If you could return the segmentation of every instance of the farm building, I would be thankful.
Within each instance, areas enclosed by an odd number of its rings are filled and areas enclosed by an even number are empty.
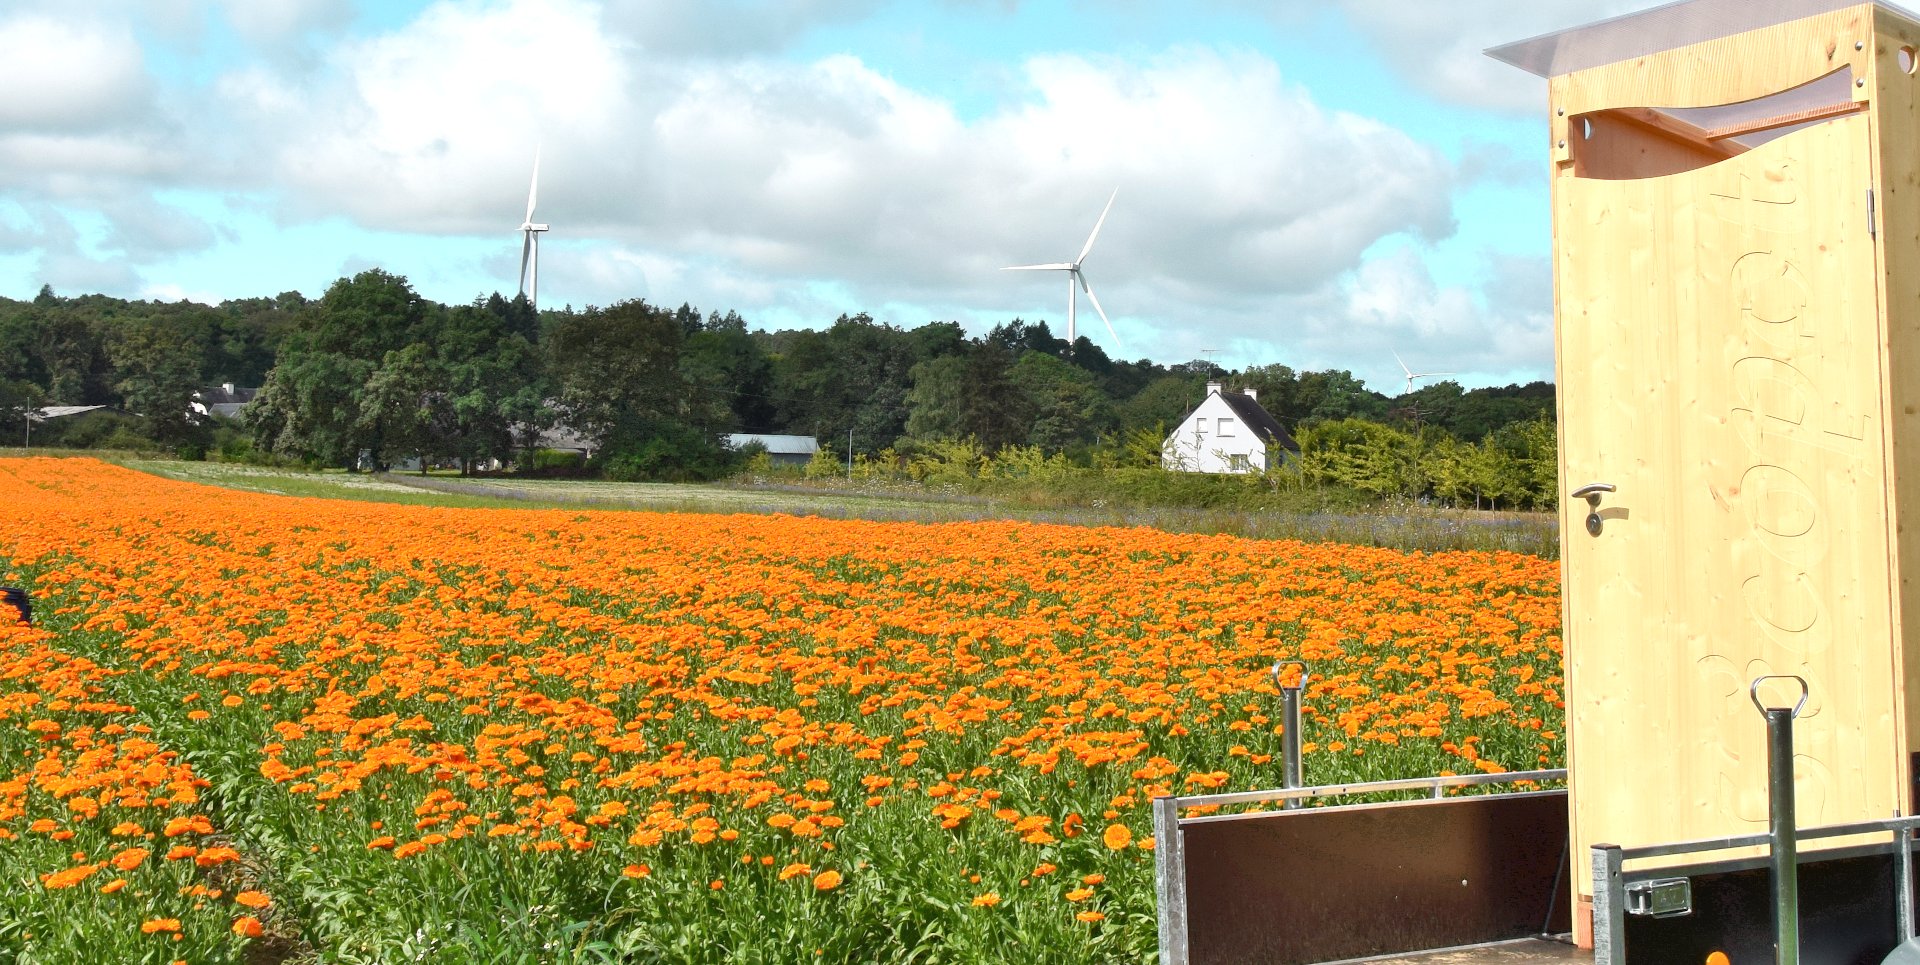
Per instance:
[[[261,390],[256,387],[238,387],[233,383],[224,383],[217,386],[204,387],[196,391],[189,407],[194,414],[224,419],[238,419],[242,409],[256,398]]]
[[[1164,441],[1162,450],[1163,466],[1167,470],[1221,474],[1264,472],[1268,467],[1269,453],[1298,455],[1299,446],[1269,411],[1259,404],[1256,391],[1250,388],[1241,393],[1224,392],[1221,382],[1207,382],[1205,398]]]
[[[726,442],[729,448],[738,451],[753,443],[758,443],[764,447],[774,465],[805,466],[818,449],[818,443],[813,437],[800,435],[733,433],[726,436]]]

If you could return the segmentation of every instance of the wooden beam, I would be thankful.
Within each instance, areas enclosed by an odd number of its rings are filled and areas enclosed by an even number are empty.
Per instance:
[[[1713,137],[1709,131],[1669,114],[1649,108],[1620,108],[1598,113],[1642,127],[1683,142],[1710,154],[1725,158],[1736,156],[1746,150],[1744,145],[1729,145]]]

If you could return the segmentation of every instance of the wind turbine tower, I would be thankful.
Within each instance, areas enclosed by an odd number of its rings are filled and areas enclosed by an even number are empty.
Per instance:
[[[1078,291],[1084,291],[1107,327],[1117,350],[1121,344],[1117,334],[1085,278],[1081,265],[1090,252],[1117,195],[1117,187],[1102,212],[1078,257],[1072,263],[1057,263],[1015,266],[1011,266],[1002,270],[1053,270],[1066,272],[1068,284],[1067,340],[1070,351],[1077,339],[1076,315]]]
[[[540,155],[536,152],[526,214],[520,229],[524,235],[520,279],[520,293],[528,298],[531,305],[537,309],[538,287],[538,261],[539,235],[549,230],[549,225],[533,221],[537,200]]]
[[[1397,351],[1393,351],[1394,356],[1406,375],[1406,387],[1403,394],[1409,394],[1413,391],[1413,387],[1416,380],[1456,374],[1451,372],[1414,373],[1398,355]]]

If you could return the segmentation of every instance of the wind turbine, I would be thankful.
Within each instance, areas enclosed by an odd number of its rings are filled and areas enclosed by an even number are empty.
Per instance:
[[[520,280],[520,293],[528,297],[530,304],[537,308],[539,235],[549,230],[549,225],[533,221],[537,199],[539,167],[539,152],[536,153],[525,219],[520,227],[524,236]]]
[[[1091,249],[1117,194],[1117,187],[1098,220],[1078,257],[1072,263],[1056,263],[1006,267],[1002,270],[1055,270],[1067,272],[1069,293],[1067,323],[1067,340],[1070,351],[1077,339],[1076,317],[1077,303],[1076,284],[1080,291],[1084,291],[1107,327],[1117,350],[1120,342],[1116,332],[1086,280],[1082,271],[1081,266]]]
[[[1414,382],[1419,379],[1429,378],[1439,376],[1457,374],[1449,372],[1414,373],[1398,355],[1397,351],[1393,351],[1394,356],[1406,375],[1406,388],[1404,394],[1410,394],[1413,389]]]

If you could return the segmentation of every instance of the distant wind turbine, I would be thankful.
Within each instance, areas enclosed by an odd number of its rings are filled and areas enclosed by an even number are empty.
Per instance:
[[[1069,293],[1067,321],[1067,341],[1071,350],[1077,339],[1076,317],[1077,305],[1077,289],[1084,291],[1107,327],[1117,350],[1120,344],[1117,334],[1085,278],[1081,265],[1091,250],[1117,195],[1117,187],[1098,220],[1078,257],[1072,263],[1058,263],[1016,266],[1011,266],[1002,270],[1059,270],[1067,273]]]
[[[549,225],[533,221],[537,199],[540,156],[536,153],[526,215],[520,228],[524,236],[520,280],[520,293],[528,297],[530,304],[537,308],[538,282],[538,264],[539,234],[549,231]]]
[[[1394,356],[1406,375],[1406,388],[1404,394],[1410,394],[1416,380],[1446,375],[1452,375],[1457,373],[1446,372],[1414,373],[1398,355],[1397,351],[1393,351]]]

